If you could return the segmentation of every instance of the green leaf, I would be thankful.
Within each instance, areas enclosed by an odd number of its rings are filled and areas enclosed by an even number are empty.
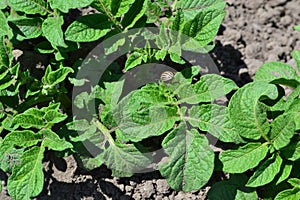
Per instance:
[[[299,159],[300,157],[300,141],[295,141],[297,142],[293,142],[289,144],[289,145],[282,149],[282,153],[284,156],[286,158],[291,161],[295,161]]]
[[[12,172],[13,167],[16,165],[20,165],[21,156],[23,153],[25,148],[15,147],[16,148],[12,148],[10,151],[5,154],[2,160],[0,160],[0,169],[7,173],[11,174]]]
[[[300,31],[300,24],[299,24],[295,26],[294,25],[294,30],[299,31]]]
[[[11,86],[15,81],[17,77],[14,76],[13,78],[7,77],[5,79],[1,80],[0,85],[0,90],[3,90]]]
[[[109,127],[109,126],[113,126],[116,125],[113,118],[113,114],[112,111],[116,109],[118,103],[121,95],[122,93],[124,82],[126,80],[119,80],[121,81],[113,82],[104,82],[105,88],[104,90],[102,87],[99,93],[100,98],[105,104],[104,108],[100,114],[100,118],[103,123]]]
[[[282,162],[282,158],[278,155],[275,155],[275,159],[274,156],[271,158],[270,158],[265,161],[256,169],[254,173],[250,178],[247,183],[246,186],[251,187],[257,187],[265,185],[271,182],[279,172],[281,167]]]
[[[291,162],[286,162],[286,161],[282,164],[281,169],[280,173],[279,171],[279,176],[276,182],[276,186],[277,185],[288,178],[291,172],[293,167],[293,163]]]
[[[188,0],[184,1],[180,1],[179,4],[179,9],[180,7],[183,11],[184,15],[187,20],[193,19],[199,12],[204,10],[207,9],[223,10],[224,9],[226,4],[224,0]]]
[[[14,146],[25,147],[29,147],[36,144],[40,141],[41,138],[40,135],[35,134],[33,131],[27,130],[23,130],[21,131],[15,131],[11,132],[7,135],[6,136],[3,141],[0,145],[0,160],[2,160],[4,156],[12,150]]]
[[[145,13],[147,17],[147,23],[154,23],[159,21],[161,14],[162,16],[162,11],[160,6],[156,2],[146,1],[148,2],[146,11]]]
[[[72,137],[71,136],[71,140],[74,142],[83,142],[84,145],[85,143],[85,150],[86,148],[89,152],[89,156],[92,153],[93,156],[98,157],[100,156],[100,154],[96,155],[95,154],[103,152],[103,150],[99,150],[99,148],[103,148],[108,146],[105,146],[106,139],[107,139],[105,134],[106,132],[108,136],[111,133],[107,133],[108,131],[106,127],[102,124],[96,121],[97,125],[99,123],[100,125],[96,126],[94,122],[89,124],[86,130],[82,131],[75,129],[76,133],[77,131],[78,136]],[[87,167],[88,163],[94,161],[90,161],[90,156],[82,161],[84,166]],[[101,130],[96,128],[100,126]],[[75,122],[75,124],[79,123],[80,122]],[[102,157],[98,159],[102,160]],[[100,165],[95,167],[99,167],[101,164]]]
[[[169,33],[171,38],[171,40],[173,44],[178,43],[179,45],[181,38],[179,38],[177,37],[181,34],[180,33],[179,31],[183,28],[184,21],[184,17],[183,13],[181,9],[178,9],[170,27],[171,30],[174,30]],[[179,47],[180,50],[182,50],[181,44]],[[181,55],[180,53],[179,55]]]
[[[88,170],[92,170],[99,167],[104,164],[104,162],[101,157],[103,155],[99,154],[98,156],[94,157],[90,158],[92,157],[83,158],[85,157],[78,158],[82,160],[82,163],[84,167]]]
[[[16,91],[21,83],[17,84],[15,83],[19,73],[20,64],[18,62],[15,66],[11,67],[10,65],[11,59],[11,51],[4,46],[2,47],[0,47],[0,53],[3,53],[3,55],[0,55],[1,62],[2,60],[3,65],[0,70],[4,71],[2,72],[4,73],[0,75],[1,78],[0,83],[0,91],[6,89],[6,91],[9,91],[9,88],[16,87]],[[9,66],[4,66],[7,64]],[[3,45],[5,45],[4,43]]]
[[[237,190],[237,195],[235,197],[236,200],[255,200],[259,199],[257,194],[256,191],[250,190],[251,191]]]
[[[138,52],[134,52],[130,54],[126,61],[125,65],[124,70],[127,71],[137,66],[138,65],[140,65],[143,61],[144,58],[142,57],[146,56]]]
[[[83,120],[74,120],[66,124],[68,130],[84,131],[88,129],[90,127],[90,123],[85,119],[81,119]]]
[[[0,4],[0,9],[5,9],[7,7],[7,3],[5,1],[1,1]]]
[[[72,85],[76,86],[74,87],[83,86],[85,84],[86,80],[87,79],[79,79],[68,77],[68,79]]]
[[[195,39],[191,38],[189,38],[184,44],[183,42],[182,48],[181,46],[182,50],[195,52],[198,53],[208,53],[212,50],[214,49],[215,45],[214,43],[204,46],[204,47],[199,44]]]
[[[92,138],[96,136],[99,138],[100,133],[97,132],[97,130],[96,126],[88,124],[88,125],[82,134],[77,135],[79,136],[71,137],[71,139],[73,142],[77,142],[92,141]],[[74,130],[78,132],[79,133],[81,133],[81,130],[76,129]],[[77,121],[76,124],[78,123]]]
[[[41,137],[32,131],[28,130],[24,130],[20,131],[16,131],[10,132],[5,138],[4,137],[3,144],[10,144],[23,147],[28,147],[37,144],[41,138]]]
[[[46,18],[42,24],[42,30],[44,35],[51,44],[55,46],[66,47],[64,48],[68,47],[64,41],[62,26],[64,22],[62,15],[61,17],[48,17],[47,20]]]
[[[115,52],[126,43],[126,39],[124,38],[115,38],[114,37],[114,41],[110,42],[106,44],[106,43],[103,44],[105,51],[105,55],[109,55]],[[117,34],[120,32],[116,29],[113,30],[106,35],[107,38],[110,34]],[[116,39],[118,40],[115,41],[115,39]]]
[[[299,112],[296,116],[295,114],[295,117],[294,120],[295,118],[296,130],[298,130],[299,132],[300,128],[300,114]]]
[[[167,32],[167,30],[164,24],[161,24],[160,28],[159,29],[159,35],[155,34],[153,34],[149,33],[149,35],[145,35],[150,38],[151,41],[152,37],[154,37],[155,41],[156,46],[157,44],[158,49],[160,49],[164,51],[167,51],[170,47],[171,43],[170,38]]]
[[[101,160],[103,160],[105,164],[109,168],[113,171],[113,176],[120,177],[129,177],[143,169],[144,169],[150,164],[150,160],[145,156],[148,154],[142,154],[144,153],[138,149],[136,145],[130,144],[122,144],[117,142],[109,141],[109,145],[104,151],[101,157]]]
[[[39,134],[43,135],[42,147],[47,147],[50,149],[57,151],[62,151],[66,149],[74,147],[70,143],[60,138],[59,137],[57,134],[49,129],[45,129],[38,132]]]
[[[256,72],[254,79],[254,81],[264,81],[269,83],[273,83],[287,85],[295,88],[296,86],[300,84],[300,78],[296,73],[295,69],[294,69],[289,65],[284,63],[278,62],[270,62],[261,66]]]
[[[181,9],[178,9],[175,16],[173,21],[170,27],[171,30],[178,31],[182,29],[184,20],[183,17],[184,14]]]
[[[298,98],[300,89],[300,85],[299,84],[298,88],[293,91],[290,95],[286,102],[286,113],[289,114],[292,119],[295,123],[295,130],[300,130],[300,98]],[[290,99],[291,96],[295,94],[296,97],[297,95],[296,99]],[[294,93],[297,89],[298,91],[295,93]]]
[[[19,126],[23,128],[27,129],[32,127],[33,128],[41,129],[42,128],[46,125],[44,121],[44,120],[37,116],[29,114],[22,113],[17,115],[12,119],[11,126],[14,130],[15,129],[19,127]]]
[[[5,39],[5,37],[3,36],[1,37],[0,38],[0,66],[2,66],[6,68],[6,69],[10,67],[10,59],[12,56],[10,49],[6,46]],[[0,80],[6,76],[6,75],[4,76],[0,75],[3,77]],[[3,73],[1,70],[1,75]],[[8,74],[8,71],[7,72]]]
[[[112,11],[111,11],[115,18],[120,17],[124,14],[127,13],[130,8],[135,1],[136,0],[112,0],[111,3]],[[117,5],[119,6],[116,6]]]
[[[59,0],[48,0],[52,9],[58,9],[65,13],[68,13],[69,10],[72,9],[80,8],[89,6],[94,0],[63,0],[65,1]]]
[[[122,1],[120,0],[113,0],[111,1],[111,5],[110,8],[111,6],[111,11],[112,15],[115,15],[117,12],[119,8]],[[129,6],[125,6],[128,8],[129,10]]]
[[[230,142],[239,143],[244,142],[244,141],[234,129],[230,120],[228,110],[225,106],[221,106],[213,104],[206,104],[198,106],[193,106],[189,111],[189,117],[185,118],[192,126],[197,127],[201,130],[203,131],[207,131],[208,132],[219,139],[224,142]]]
[[[9,32],[9,28],[6,17],[2,11],[0,9],[0,37],[3,36],[7,35]]]
[[[257,166],[260,162],[260,161],[264,159],[267,154],[269,148],[266,144],[256,143],[249,143],[244,146],[242,146],[235,150],[226,150],[220,154],[219,158],[223,164],[223,171],[230,173],[242,173],[248,170]]]
[[[45,15],[47,12],[47,2],[43,0],[7,0],[7,3],[14,9],[18,11],[21,11],[26,13],[27,14],[38,14]]]
[[[44,77],[43,76],[42,81],[43,83],[48,85],[51,86],[57,85],[59,83],[64,81],[68,75],[70,73],[74,73],[74,70],[72,68],[68,67],[62,67],[54,71],[53,72],[50,65],[49,65],[46,70]]]
[[[16,96],[19,92],[19,88],[21,85],[20,81],[17,85],[12,85],[7,88],[6,89],[1,91],[0,89],[0,96],[3,97],[11,97],[14,101],[16,104]],[[10,103],[12,103],[11,101]]]
[[[181,64],[185,64],[186,61],[181,58],[182,53],[181,49],[182,50],[180,45],[178,41],[177,43],[173,45],[169,48],[168,52],[170,55],[171,60],[174,62]]]
[[[164,60],[167,54],[167,51],[165,50],[157,50],[155,53],[155,59],[158,60]]]
[[[50,102],[48,106],[49,107],[43,107],[39,110],[45,113],[48,111],[52,110],[56,110],[57,111],[60,107],[60,103],[58,103]]]
[[[4,117],[5,117],[6,113],[5,115],[5,109],[2,103],[0,101],[0,119]],[[1,132],[1,131],[0,130],[0,132]]]
[[[42,34],[42,22],[43,22],[41,18],[35,17],[37,18],[19,18],[10,20],[10,21],[15,27],[12,28],[18,29],[14,31],[17,33],[17,40],[21,41],[25,39],[37,38],[38,37]]]
[[[67,118],[67,115],[66,115],[54,110],[50,110],[48,111],[47,111],[44,117],[44,119],[48,122],[46,123],[51,123],[55,124],[63,121]]]
[[[300,50],[295,50],[292,52],[292,56],[295,61],[296,67],[298,72],[298,76],[300,76]],[[300,28],[300,23],[299,26]]]
[[[42,190],[44,182],[44,178],[42,162],[44,150],[44,148],[36,146],[24,152],[21,158],[21,165],[15,165],[13,169],[12,175],[8,179],[8,183],[7,187],[9,195],[14,199],[23,200],[29,200],[33,197],[37,196]]]
[[[100,1],[94,1],[91,6],[102,13],[109,12],[111,11],[111,5],[112,1],[110,0],[102,0]]]
[[[202,102],[210,102],[214,100],[227,94],[233,90],[239,89],[238,88],[238,86],[231,80],[215,74],[208,74],[201,76],[200,80],[196,83],[192,85],[188,82],[182,83],[176,83],[176,78],[174,86],[176,87],[171,86],[174,94],[178,95],[179,99],[180,104],[181,103],[185,102],[189,104],[196,104]]]
[[[9,70],[3,67],[3,68],[1,69],[6,70],[0,74],[0,80],[4,79],[7,75],[9,72]]]
[[[144,14],[146,10],[147,6],[147,4],[148,0],[135,0],[135,1],[130,8],[127,13],[126,12],[121,22],[122,27],[128,29],[133,27],[136,23]]]
[[[193,38],[197,41],[198,41],[201,46],[205,46],[211,42],[216,35],[222,22],[225,15],[226,14],[224,10],[219,10],[212,8],[213,9],[208,9],[202,10],[191,20],[187,21],[184,25],[182,32],[185,35]]]
[[[114,82],[104,82],[104,88],[100,88],[99,92],[98,90],[96,99],[97,98],[101,99],[105,104],[106,106],[109,105],[111,106],[111,109],[109,110],[113,110],[117,105],[117,104],[119,101],[122,94],[122,91],[124,86],[125,80],[123,80],[125,79]]]
[[[288,181],[288,183],[295,187],[299,187],[300,185],[300,179],[296,178],[290,178]]]
[[[93,169],[93,168],[98,167],[104,163],[113,171],[113,176],[124,177],[131,176],[132,174],[144,169],[151,163],[147,155],[143,153],[145,149],[139,145],[131,144],[123,144],[114,141],[109,130],[101,123],[98,121],[93,121],[88,127],[85,132],[81,134],[76,137],[72,137],[72,141],[82,141],[89,146],[84,145],[89,151],[89,153],[93,153],[94,158],[81,156],[82,163],[85,167]],[[81,120],[79,121],[75,121],[68,125],[75,126],[78,122],[79,129],[83,129],[82,125],[86,124],[86,122]],[[76,127],[69,127],[72,129],[76,129]]]
[[[66,52],[60,48],[59,47],[55,55],[55,60],[58,61],[62,61],[68,58],[68,56],[67,52]]]
[[[266,140],[266,136],[269,131],[270,127],[267,118],[266,110],[268,109],[266,105],[262,104],[259,100],[262,96],[267,96],[272,99],[277,99],[277,90],[276,86],[261,82],[254,82],[246,85],[237,91],[232,97],[229,103],[229,111],[230,117],[236,130],[239,130],[239,134],[243,137],[258,140],[263,136]]]
[[[276,196],[274,200],[293,200],[300,199],[300,187],[295,187],[292,189],[288,189],[281,192]]]
[[[188,130],[186,125],[182,123],[165,137],[162,143],[163,148],[169,156],[168,162],[163,164],[159,165],[159,170],[162,175],[166,178],[168,183],[173,189],[177,190],[181,190],[187,192],[194,190],[198,190],[206,184],[210,178],[213,172],[214,164],[214,154],[208,143],[207,139],[204,135],[200,135],[198,131],[194,129]]]
[[[253,189],[248,188],[244,187],[248,179],[246,175],[242,174],[240,175],[230,175],[230,176],[229,180],[221,181],[214,184],[208,192],[207,196],[209,200],[234,200],[232,199],[239,200],[256,200],[259,198],[258,197],[255,190]]]
[[[84,108],[88,113],[85,113],[85,115],[90,115],[92,111],[93,114],[97,114],[93,112],[95,112],[95,99],[102,99],[97,96],[100,93],[98,85],[97,87],[93,88],[91,93],[83,92],[75,96],[74,101],[74,105],[79,108],[82,109]],[[98,105],[98,111],[101,110],[101,105]],[[99,103],[101,103],[100,101]],[[88,114],[89,112],[90,114]]]
[[[292,92],[292,93],[289,94],[287,98],[284,102],[285,105],[282,107],[285,108],[286,112],[295,112],[297,113],[300,109],[300,97],[299,99],[300,91],[300,85],[296,87]]]
[[[145,138],[153,136],[157,136],[162,134],[166,131],[172,128],[174,124],[179,118],[177,111],[177,107],[173,105],[168,105],[169,100],[167,94],[163,92],[164,86],[159,85],[155,84],[148,84],[142,88],[131,93],[121,100],[114,112],[114,117],[117,123],[119,128],[124,134],[124,138],[136,142],[140,141]]]
[[[83,92],[79,94],[74,98],[74,105],[80,109],[82,109],[88,104],[89,98],[89,94],[87,92]]]
[[[293,120],[291,119],[293,119],[290,114],[285,114],[287,115],[281,115],[274,120],[271,124],[271,128],[270,137],[272,143],[276,150],[277,149],[278,150],[284,147],[290,143],[290,139],[293,137],[295,130],[295,124]]]
[[[66,40],[77,42],[89,42],[97,40],[105,35],[111,30],[112,24],[109,20],[109,16],[102,14],[92,14],[80,17],[69,26],[65,32]]]

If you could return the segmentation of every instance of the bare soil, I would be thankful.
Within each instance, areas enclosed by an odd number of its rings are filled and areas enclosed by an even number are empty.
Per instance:
[[[250,1],[242,0],[227,0],[228,4],[226,17],[216,39],[216,47],[211,54],[219,68],[222,75],[233,79],[241,86],[251,81],[257,69],[264,63],[270,61],[280,61],[292,64],[291,55],[292,50],[296,49],[300,49],[300,33],[293,30],[293,26],[300,23],[300,0],[254,0]],[[45,183],[43,191],[39,196],[34,199],[39,200],[100,200],[104,199],[121,200],[128,200],[132,199],[139,200],[145,199],[170,200],[205,199],[211,184],[224,178],[222,174],[215,174],[207,186],[201,190],[188,193],[179,192],[172,190],[158,172],[154,172],[142,174],[138,174],[130,178],[115,178],[111,176],[111,171],[103,167],[90,171],[86,171],[78,167],[73,157],[59,158],[52,155],[46,157],[44,163]],[[6,174],[0,173],[0,175],[4,188],[0,196],[0,200],[10,200],[7,194],[5,185],[7,178]]]

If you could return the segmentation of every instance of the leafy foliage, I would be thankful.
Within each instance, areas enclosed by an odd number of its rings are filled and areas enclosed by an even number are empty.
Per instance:
[[[11,131],[4,139],[1,143],[0,150],[1,153],[0,160],[4,160],[6,156],[10,155],[12,151],[17,151],[21,146],[20,159],[17,163],[14,164],[12,168],[12,174],[9,178],[8,183],[8,190],[12,198],[17,199],[29,199],[39,194],[43,187],[44,178],[42,170],[42,160],[44,156],[44,152],[46,148],[58,151],[60,151],[73,147],[70,143],[62,139],[54,132],[51,129],[54,123],[58,123],[66,119],[66,115],[61,114],[57,110],[60,104],[51,104],[47,107],[43,107],[42,109],[31,108],[22,113],[13,116],[10,123],[6,124],[6,128]],[[17,130],[18,126],[29,129],[31,126],[42,130],[36,132],[29,130]],[[1,166],[3,171],[6,169]]]
[[[192,78],[199,73],[199,67],[194,67],[191,69],[187,69],[181,72],[176,73],[173,80],[167,84],[163,82],[147,84],[139,89],[131,92],[127,95],[119,100],[121,94],[117,95],[111,96],[115,89],[120,87],[124,82],[105,83],[111,92],[107,93],[103,88],[95,87],[90,95],[85,95],[85,105],[89,105],[91,100],[95,97],[93,93],[103,102],[102,111],[90,122],[83,122],[90,125],[83,129],[81,129],[83,120],[76,120],[69,125],[69,130],[79,130],[83,133],[72,139],[74,141],[93,142],[95,146],[99,148],[98,153],[95,158],[102,158],[96,167],[104,163],[112,169],[114,176],[125,176],[129,172],[133,172],[140,168],[145,168],[151,161],[147,153],[150,149],[145,147],[139,147],[145,150],[131,149],[131,145],[137,144],[148,138],[168,133],[162,142],[162,147],[170,157],[168,162],[160,165],[159,169],[162,175],[166,177],[168,182],[172,188],[179,190],[188,191],[198,189],[207,183],[212,174],[214,166],[214,153],[208,144],[208,140],[203,133],[206,131],[215,130],[215,135],[226,141],[235,142],[236,139],[230,136],[218,121],[213,118],[218,117],[220,121],[225,121],[226,115],[218,116],[220,110],[226,111],[226,107],[214,105],[203,104],[220,96],[211,95],[207,100],[199,98],[196,103],[202,106],[191,105],[190,108],[183,106],[186,102],[182,101],[175,88],[178,84],[192,87],[200,82],[203,84],[212,77],[217,81],[225,82],[225,89],[222,90],[224,95],[238,88],[231,80],[215,75],[204,75],[201,81],[191,84]],[[197,87],[196,91],[190,90],[191,94],[185,94],[188,96],[200,94],[207,92],[207,87]],[[77,101],[76,105],[82,109],[88,109],[88,106],[84,107],[81,101]],[[184,77],[185,71],[194,71],[189,77]],[[135,156],[138,151],[145,152],[139,157]],[[195,111],[201,112],[203,110],[209,113],[202,112],[199,117]],[[83,163],[89,168],[89,161],[85,162],[83,158]],[[97,136],[102,139],[97,141],[93,139]],[[92,132],[87,127],[95,127]],[[132,167],[127,163],[135,163]],[[127,146],[119,145],[126,142]],[[107,157],[110,153],[114,158]],[[124,153],[130,151],[130,156]],[[113,132],[116,132],[115,140]],[[106,105],[110,108],[106,110]],[[198,175],[195,175],[196,170]],[[191,124],[194,128],[190,127]]]
[[[169,55],[174,62],[182,64],[186,62],[181,58],[182,51],[208,52],[212,47],[211,43],[217,32],[225,14],[225,1],[192,2],[188,4],[159,1],[137,0],[108,1],[102,0],[66,1],[58,0],[8,0],[0,4],[0,100],[1,137],[0,150],[1,170],[10,174],[7,185],[9,195],[14,199],[31,199],[41,192],[43,185],[42,161],[47,150],[74,152],[87,168],[91,169],[104,164],[111,168],[114,176],[129,176],[138,171],[147,167],[152,162],[149,149],[143,145],[143,141],[155,136],[166,135],[162,145],[174,160],[177,156],[168,150],[183,136],[187,144],[179,143],[181,161],[171,160],[160,168],[162,173],[175,189],[187,191],[197,189],[206,184],[212,174],[214,163],[214,155],[205,136],[198,130],[209,131],[212,124],[219,122],[213,120],[214,112],[228,112],[225,107],[204,107],[194,106],[190,109],[180,104],[205,104],[238,88],[231,80],[214,75],[204,75],[198,83],[192,84],[192,78],[199,73],[199,68],[193,66],[194,74],[184,78],[182,73],[178,73],[171,84],[161,82],[148,84],[122,97],[124,81],[113,81],[109,79],[100,80],[99,84],[92,87],[91,93],[86,91],[77,95],[74,99],[74,104],[80,109],[93,110],[95,97],[100,111],[91,118],[81,118],[76,116],[71,120],[71,103],[70,82],[76,86],[84,86],[86,79],[76,79],[75,74],[80,68],[80,60],[71,62],[68,58],[86,42],[98,41],[139,28],[156,26],[159,32],[145,31],[141,38],[147,43],[139,43],[140,38],[134,40],[121,70],[127,71],[141,64],[165,60]],[[29,41],[34,43],[35,55],[46,54],[48,62],[38,73],[33,66],[24,66],[12,53],[17,44],[24,44]],[[70,22],[66,21],[71,10],[89,6],[96,12],[82,16]],[[120,38],[105,48],[106,57],[128,44],[125,38]],[[233,140],[225,130],[231,126],[218,124],[212,133],[226,142]],[[196,121],[197,115],[194,111],[203,109],[211,111],[211,116],[206,116],[200,121]],[[203,172],[210,171],[205,177],[201,172],[195,182],[192,177],[194,163]],[[93,155],[84,154],[83,147],[87,141],[96,146],[90,151]],[[224,88],[219,95],[208,86],[214,82]],[[181,175],[173,181],[173,174],[168,174],[169,170],[181,171]],[[175,89],[180,83],[190,92],[184,93]],[[174,161],[183,167],[172,166]],[[150,48],[150,43],[154,43],[157,48]],[[135,34],[129,33],[128,37],[133,39]],[[200,154],[195,148],[204,149]],[[82,133],[74,136],[74,131]],[[189,128],[189,120],[193,127]],[[118,77],[113,72],[111,76]],[[190,100],[187,95],[193,96]],[[182,159],[189,161],[186,164]],[[222,115],[225,121],[226,115]],[[163,16],[166,20],[162,21]]]
[[[298,137],[299,127],[299,106],[300,84],[298,68],[283,63],[275,62],[271,62],[263,65],[257,71],[253,83],[247,84],[238,90],[232,97],[229,103],[229,118],[241,137],[250,142],[245,145],[238,145],[236,149],[224,150],[219,157],[223,165],[223,171],[231,173],[242,173],[247,171],[253,169],[253,173],[244,186],[255,188],[265,186],[267,190],[273,191],[279,184],[288,180],[294,176],[291,161],[297,163],[299,158],[298,151],[299,135]],[[298,192],[297,186],[293,189],[289,189],[281,192],[276,196],[274,192],[272,198],[278,199],[291,198],[289,199],[297,198]],[[293,51],[293,55],[296,65],[299,66],[299,51]],[[292,91],[288,96],[284,91],[283,85],[290,87]]]
[[[63,0],[7,0],[0,3],[0,164],[0,169],[9,175],[7,183],[8,192],[12,199],[22,199],[27,200],[38,196],[42,190],[44,182],[42,163],[44,156],[49,150],[74,155],[82,166],[88,169],[94,169],[104,164],[112,170],[113,176],[128,177],[138,172],[148,169],[153,162],[152,152],[160,148],[167,154],[168,160],[157,165],[160,173],[165,177],[172,188],[186,192],[199,189],[207,184],[216,168],[221,168],[224,172],[236,174],[248,172],[247,174],[231,175],[229,180],[215,184],[208,195],[209,199],[257,199],[257,188],[264,186],[267,192],[275,188],[278,194],[274,193],[272,199],[299,199],[299,180],[295,174],[295,166],[299,164],[300,152],[299,132],[300,128],[300,76],[300,51],[294,51],[292,55],[296,64],[294,68],[286,64],[275,62],[266,63],[257,70],[254,82],[246,85],[239,89],[233,81],[215,74],[200,75],[200,66],[191,66],[182,57],[184,52],[208,53],[214,46],[213,39],[216,35],[225,15],[225,0],[188,0],[184,1],[154,0]],[[138,87],[126,92],[126,81],[120,77],[128,74],[137,66],[157,62],[170,62],[184,66],[185,69],[173,74],[170,81],[158,80],[145,83],[137,78],[132,81],[144,83]],[[30,51],[35,52],[32,57],[46,56],[47,63],[39,66],[24,65],[13,52],[24,45],[29,45]],[[110,39],[110,44],[103,47],[103,54],[97,54],[96,59],[82,60],[76,53],[89,42],[99,42]],[[217,161],[206,136],[208,132],[221,142],[230,144],[230,148],[220,153]],[[84,15],[68,21],[72,10],[89,6],[94,9],[94,13]],[[235,91],[227,107],[212,103],[217,99]],[[117,52],[121,52],[121,59],[111,65],[104,71],[101,67]],[[80,77],[75,74],[86,67],[93,73]],[[71,93],[73,86],[88,89],[77,93]],[[279,188],[282,183],[290,184],[293,188],[283,190]],[[283,85],[291,88],[293,92],[289,95],[285,94]],[[99,79],[94,85],[89,78],[93,75]],[[143,72],[149,75],[151,70]],[[97,77],[99,70],[102,77]]]

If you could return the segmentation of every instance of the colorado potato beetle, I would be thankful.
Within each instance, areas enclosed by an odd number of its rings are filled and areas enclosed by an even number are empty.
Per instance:
[[[174,76],[174,73],[170,71],[165,71],[161,74],[160,79],[164,82],[166,82],[172,80]]]

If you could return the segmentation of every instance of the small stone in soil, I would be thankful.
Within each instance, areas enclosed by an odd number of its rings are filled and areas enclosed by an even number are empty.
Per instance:
[[[284,26],[286,27],[290,25],[291,24],[293,20],[292,19],[289,15],[287,15],[285,16],[280,19],[280,23]]]
[[[155,195],[155,200],[163,200],[163,195],[157,195],[156,197]]]
[[[127,193],[131,193],[134,189],[132,186],[126,185],[125,188],[125,192]]]
[[[134,193],[132,197],[133,199],[138,200],[142,199],[141,196],[141,194],[139,193]]]
[[[271,0],[273,1],[268,1],[268,4],[273,7],[278,6],[285,3],[287,1],[285,0]],[[255,2],[254,0],[253,2]]]
[[[145,183],[143,187],[143,191],[142,194],[144,198],[150,198],[153,193],[154,189],[153,183],[149,181],[145,182]]]
[[[170,187],[168,185],[166,180],[164,179],[160,179],[156,181],[156,188],[159,193],[165,194],[169,192]]]
[[[245,6],[251,9],[256,10],[257,9],[263,4],[264,0],[258,0],[254,1],[249,1]]]

